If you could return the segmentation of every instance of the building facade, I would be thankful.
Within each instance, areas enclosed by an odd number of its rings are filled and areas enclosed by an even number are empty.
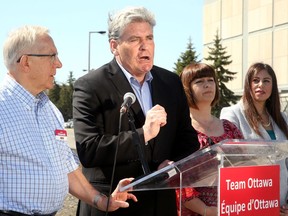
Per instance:
[[[228,83],[227,87],[234,91],[236,94],[241,95],[243,91],[244,80],[246,72],[251,64],[258,61],[266,63],[272,66],[276,74],[281,98],[282,109],[288,112],[288,22],[288,0],[204,0],[203,25],[203,41],[204,45],[203,56],[204,58],[208,56],[208,47],[213,47],[213,41],[217,32],[222,40],[222,44],[227,52],[227,55],[231,55],[232,62],[227,69],[237,73],[234,80]]]

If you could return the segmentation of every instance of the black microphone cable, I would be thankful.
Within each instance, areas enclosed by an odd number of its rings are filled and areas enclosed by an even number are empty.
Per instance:
[[[124,113],[120,112],[119,121],[118,136],[116,146],[114,157],[114,160],[112,169],[112,173],[110,186],[107,202],[106,208],[106,212],[105,214],[106,216],[108,215],[108,211],[110,200],[110,196],[111,198],[113,184],[114,180],[114,176],[115,172],[116,164],[117,157],[119,144],[120,140],[120,136],[121,128],[122,117]]]
[[[124,95],[123,99],[124,101],[121,106],[120,110],[119,123],[118,134],[115,151],[113,164],[112,171],[110,186],[109,192],[107,200],[106,211],[105,215],[107,216],[108,215],[108,211],[110,200],[111,197],[115,171],[117,158],[119,145],[120,140],[120,136],[122,119],[123,114],[127,113],[130,107],[136,100],[136,98],[134,94],[130,92],[128,92]]]

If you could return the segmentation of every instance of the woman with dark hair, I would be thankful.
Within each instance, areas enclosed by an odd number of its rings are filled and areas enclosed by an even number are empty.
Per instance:
[[[255,139],[278,140],[286,140],[288,136],[287,117],[284,113],[280,111],[280,100],[279,96],[276,76],[274,70],[268,64],[260,63],[256,63],[251,65],[245,77],[244,90],[243,96],[239,103],[230,107],[226,107],[221,110],[220,119],[227,119],[234,123],[242,132],[245,139]]]
[[[228,107],[226,107],[221,110],[220,119],[226,119],[234,123],[241,131],[245,139],[280,140],[287,140],[288,136],[288,128],[287,124],[288,120],[286,114],[280,110],[280,101],[276,75],[271,66],[267,64],[258,62],[251,65],[245,77],[244,92],[241,100],[235,105]],[[281,182],[280,201],[281,205],[286,205],[287,183],[287,177],[285,180],[283,176],[287,171],[284,166],[282,168],[280,161],[281,170],[285,171],[285,173],[281,171]]]
[[[242,139],[243,137],[238,128],[233,124],[227,120],[221,120],[212,115],[211,112],[212,107],[216,105],[219,100],[220,94],[217,80],[214,69],[209,65],[202,63],[192,63],[185,67],[180,76],[188,102],[190,113],[191,123],[197,132],[200,148],[204,148],[226,139]],[[182,189],[182,210],[178,215],[185,216],[194,216],[198,215],[213,216],[217,216],[217,202],[218,198],[217,193],[217,187],[200,187],[196,189],[192,188],[186,188]],[[179,207],[180,189],[176,190],[178,205]]]

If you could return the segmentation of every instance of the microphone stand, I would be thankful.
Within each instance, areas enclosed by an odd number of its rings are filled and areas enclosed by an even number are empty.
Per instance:
[[[132,130],[132,134],[133,142],[135,145],[137,149],[138,153],[141,163],[144,174],[150,174],[151,172],[147,163],[144,156],[145,153],[143,148],[141,147],[140,142],[141,144],[139,134],[137,133],[136,128],[134,123],[135,121],[133,116],[129,111],[129,105],[126,109],[127,114],[129,123],[129,124]],[[112,170],[112,175],[110,184],[110,188],[109,192],[108,199],[106,207],[105,216],[107,216],[109,207],[110,199],[112,193],[112,189],[114,178],[116,164],[118,151],[120,139],[120,135],[121,127],[122,117],[125,112],[124,109],[122,112],[120,109],[119,126],[118,131],[119,137],[118,135],[117,142],[114,156],[114,160]]]
[[[138,154],[140,159],[143,171],[145,175],[148,174],[152,173],[151,172],[148,165],[147,161],[146,161],[144,156],[145,154],[145,152],[141,145],[139,134],[137,133],[136,128],[134,123],[135,121],[133,116],[132,113],[129,112],[129,108],[127,111],[127,114],[129,122],[130,128],[131,126],[133,142],[137,149]]]
[[[139,134],[137,133],[136,128],[134,123],[135,121],[133,116],[129,111],[129,106],[126,112],[128,112],[127,113],[129,124],[131,128],[132,132],[133,143],[135,144],[141,163],[144,174],[150,174],[151,172],[147,163],[144,156],[145,153],[143,148],[141,147]],[[120,138],[118,135],[117,143],[115,151],[114,160],[112,171],[112,175],[110,185],[110,187],[108,199],[106,207],[105,216],[109,215],[108,214],[108,210],[110,201],[110,196],[112,193],[112,189],[114,178],[116,163],[118,151],[119,144]],[[122,117],[125,112],[120,112],[119,123],[119,133],[120,135],[121,127]]]

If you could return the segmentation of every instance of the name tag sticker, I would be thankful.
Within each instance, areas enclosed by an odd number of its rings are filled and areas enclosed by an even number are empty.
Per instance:
[[[67,140],[67,131],[65,130],[57,129],[56,128],[55,133],[56,140],[60,140],[65,141]]]

